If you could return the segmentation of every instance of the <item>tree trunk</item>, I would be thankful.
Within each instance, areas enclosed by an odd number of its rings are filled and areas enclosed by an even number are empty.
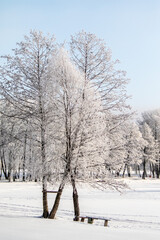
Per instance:
[[[45,123],[46,123],[45,119],[45,115],[43,99],[43,95],[42,82],[40,70],[40,56],[39,47],[37,50],[37,72],[38,78],[39,96],[39,113],[41,122],[40,126],[41,142],[41,152],[42,170],[42,180],[43,198],[43,216],[44,218],[48,218],[49,214],[48,208],[47,191],[47,174],[46,157],[46,152],[45,150],[46,146],[45,135],[46,137],[45,127]]]
[[[8,171],[8,179],[10,183],[12,180],[12,170],[13,166],[12,168],[13,164],[12,162],[13,158],[12,160],[12,154],[10,150],[9,153],[9,158]]]
[[[46,167],[46,163],[45,146],[45,132],[44,123],[42,120],[41,131],[41,150],[42,166],[42,181],[43,197],[43,216],[44,218],[48,218],[49,214],[48,208],[47,191],[47,178]]]
[[[69,105],[68,92],[66,91],[64,100],[65,108],[65,124],[66,142],[66,152],[65,150],[66,165],[62,181],[59,187],[58,193],[57,193],[53,207],[49,215],[50,220],[51,219],[54,219],[59,206],[61,197],[66,181],[67,178],[70,172],[71,166],[71,154],[72,150],[71,141],[71,110],[69,109]]]
[[[160,172],[160,168],[159,163],[160,165],[159,161],[160,160],[158,160],[155,165],[155,167],[156,177],[159,178]]]
[[[8,180],[8,175],[7,168],[6,164],[5,157],[4,149],[3,148],[1,153],[0,151],[1,155],[1,166],[5,179]]]
[[[13,181],[15,182],[17,177],[17,173],[14,168],[13,175]]]
[[[32,162],[33,162],[32,151],[32,142],[30,138],[29,151],[29,172],[28,177],[29,181],[32,181],[33,179],[33,167],[34,169]]]
[[[123,174],[122,175],[124,179],[124,177],[127,165],[126,163],[124,166]]]
[[[127,169],[128,177],[131,177],[130,168],[131,167],[127,165]]]
[[[137,164],[134,164],[135,175],[139,174],[138,173],[138,171],[137,173],[138,168]]]
[[[26,151],[27,137],[27,130],[26,130],[24,138],[24,146],[23,159],[23,181],[27,180],[26,179],[25,173],[26,165]]]
[[[69,173],[70,173],[70,166],[71,162],[70,158],[67,162],[65,169],[64,175],[58,190],[58,192],[55,199],[53,207],[49,215],[50,220],[51,219],[54,219],[59,206],[61,197],[66,181],[67,178]]]
[[[48,218],[49,214],[48,207],[47,192],[47,182],[46,169],[45,165],[46,163],[45,148],[45,137],[44,139],[45,131],[43,127],[41,130],[41,149],[42,165],[43,167],[42,172],[43,176],[42,177],[42,181],[43,197],[43,216],[44,218]]]
[[[21,165],[19,163],[18,172],[18,179],[20,179],[21,173]]]
[[[58,192],[56,196],[54,204],[52,209],[49,215],[50,220],[51,219],[54,219],[58,209],[60,202],[61,197],[65,184],[63,183],[61,183],[59,187]]]
[[[74,177],[71,175],[71,181],[73,189],[73,197],[74,211],[75,216],[74,221],[79,221],[80,211],[79,205],[78,192],[76,186]]]
[[[140,166],[138,165],[139,177],[141,177]]]
[[[143,163],[143,170],[142,179],[145,179],[147,177],[146,166],[146,160],[144,158]]]
[[[154,179],[155,177],[155,168],[153,162],[152,164],[152,175]]]
[[[43,194],[43,216],[44,218],[48,218],[49,214],[48,210],[48,206],[47,193],[46,178],[44,175],[42,182]]]

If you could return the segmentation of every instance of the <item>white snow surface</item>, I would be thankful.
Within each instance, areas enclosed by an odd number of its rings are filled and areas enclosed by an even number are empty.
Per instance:
[[[79,186],[79,198],[81,211],[81,215],[85,215],[101,217],[106,217],[111,220],[108,227],[103,226],[103,221],[97,220],[92,224],[77,222],[73,221],[73,214],[72,191],[71,187],[67,186],[63,194],[57,216],[55,220],[45,219],[41,218],[42,210],[42,192],[40,184],[36,183],[23,183],[17,182],[13,183],[1,182],[0,185],[0,240],[48,240],[52,239],[65,240],[86,240],[90,239],[95,240],[107,240],[105,239],[114,240],[151,240],[160,237],[160,180],[147,179],[147,180],[129,179],[125,180],[130,187],[123,194],[110,190],[103,192],[87,186]],[[55,194],[48,194],[49,202],[49,208],[51,208],[54,201]],[[54,190],[51,186],[49,190]]]

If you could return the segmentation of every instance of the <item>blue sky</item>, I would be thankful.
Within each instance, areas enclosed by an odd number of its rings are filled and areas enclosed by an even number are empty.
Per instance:
[[[24,35],[29,33],[30,29],[35,29],[40,30],[46,33],[54,34],[58,42],[69,41],[70,35],[83,30],[96,34],[99,38],[103,38],[111,49],[112,53],[114,59],[119,59],[121,63],[120,65],[121,69],[126,70],[128,78],[131,78],[128,88],[128,94],[132,96],[131,105],[136,109],[140,111],[160,108],[160,0],[0,0],[0,55],[7,54],[14,48],[16,43],[22,40]]]

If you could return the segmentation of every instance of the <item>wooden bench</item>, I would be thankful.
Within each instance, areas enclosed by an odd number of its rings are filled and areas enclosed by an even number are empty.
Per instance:
[[[44,190],[41,192],[52,193],[58,193],[58,191],[50,191]]]
[[[88,223],[91,224],[93,224],[94,220],[103,220],[104,222],[104,226],[107,227],[108,225],[108,223],[110,220],[106,218],[102,217],[95,217],[91,216],[93,217],[89,216],[79,216],[79,220],[80,218],[81,222],[84,222],[86,218],[87,220],[88,218]]]

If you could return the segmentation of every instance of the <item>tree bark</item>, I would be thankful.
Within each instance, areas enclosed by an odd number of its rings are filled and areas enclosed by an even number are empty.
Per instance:
[[[10,183],[12,180],[12,155],[10,150],[9,154],[9,158],[8,171],[8,179]]]
[[[54,219],[58,209],[60,203],[61,197],[66,181],[67,178],[69,173],[70,173],[70,163],[71,165],[70,158],[68,162],[67,162],[63,178],[59,187],[58,192],[55,199],[54,204],[50,213],[49,216],[50,219]]]
[[[155,165],[155,167],[156,177],[159,178],[160,174],[160,165],[159,160],[158,160]]]
[[[151,166],[152,168],[152,175],[154,179],[155,177],[155,168],[153,162]]]
[[[1,155],[1,166],[5,179],[8,180],[8,175],[7,168],[6,164],[5,157],[4,149],[3,148],[1,153],[0,151]]]
[[[27,180],[26,179],[25,173],[26,165],[26,151],[27,137],[27,130],[26,130],[24,138],[24,146],[23,159],[23,181]]]
[[[56,196],[56,198],[52,209],[49,215],[50,220],[51,219],[54,219],[58,209],[60,202],[61,197],[65,184],[63,183],[61,183],[59,187],[58,192]]]
[[[147,177],[146,166],[146,160],[144,158],[143,163],[143,170],[142,179],[145,179]]]
[[[145,146],[144,150],[144,154],[143,161],[142,166],[143,164],[143,170],[142,179],[145,179],[147,177],[146,166],[146,159],[145,155],[147,151],[147,149]]]
[[[40,65],[39,56],[39,50],[38,53],[38,60],[37,58],[38,66],[38,70],[37,68],[38,75],[39,91],[39,111],[41,122],[40,128],[41,136],[41,151],[42,169],[42,180],[43,198],[43,216],[44,218],[48,218],[49,214],[48,207],[47,192],[47,180],[46,163],[46,157],[45,148],[46,144],[45,139],[45,116],[43,103],[42,98],[43,95],[42,90],[40,74],[40,68],[39,63]]]
[[[138,164],[138,167],[139,177],[141,177],[140,166]]]
[[[128,177],[131,177],[130,168],[131,167],[127,165],[127,169]]]
[[[71,176],[71,181],[73,189],[73,200],[74,210],[75,218],[74,216],[74,221],[79,221],[80,212],[79,203],[78,192],[76,187],[75,180],[72,174]]]
[[[124,166],[123,174],[122,175],[124,179],[124,177],[127,165],[126,163]]]
[[[47,191],[46,193],[47,189],[47,184],[46,167],[46,163],[45,146],[45,130],[43,125],[42,123],[41,130],[41,149],[42,165],[42,175],[43,173],[42,181],[43,197],[43,216],[44,218],[48,218],[49,214],[48,208]]]
[[[46,178],[44,175],[42,181],[43,195],[43,216],[44,218],[48,218],[49,214],[48,209],[48,204],[47,193]]]

